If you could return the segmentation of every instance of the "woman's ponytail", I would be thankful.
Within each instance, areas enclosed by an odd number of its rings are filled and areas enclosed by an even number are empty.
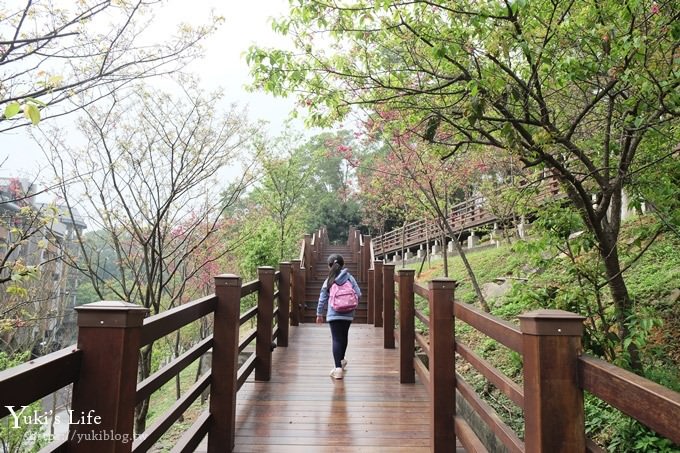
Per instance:
[[[330,269],[327,279],[327,291],[330,292],[330,288],[335,282],[335,280],[339,275],[344,265],[344,260],[342,256],[338,254],[333,254],[328,258],[327,262]]]

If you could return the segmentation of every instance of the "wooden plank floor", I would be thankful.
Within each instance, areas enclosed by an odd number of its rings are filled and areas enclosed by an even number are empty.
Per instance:
[[[238,393],[235,452],[430,452],[429,400],[426,389],[422,384],[400,384],[398,372],[398,350],[385,350],[382,346],[382,329],[368,325],[356,324],[351,326],[347,358],[349,363],[343,380],[332,380],[328,374],[333,366],[329,325],[304,324],[290,329],[289,348],[276,348],[273,355],[273,374],[270,382],[254,382],[251,377]],[[197,451],[205,451],[205,441]]]

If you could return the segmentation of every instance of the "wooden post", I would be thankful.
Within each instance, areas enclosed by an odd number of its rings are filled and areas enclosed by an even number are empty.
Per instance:
[[[280,274],[278,287],[279,291],[278,304],[279,310],[277,324],[278,322],[279,334],[277,340],[277,345],[280,347],[287,347],[288,345],[290,315],[291,263],[289,262],[282,262],[279,264]]]
[[[383,327],[383,262],[376,260],[374,263],[374,300],[373,304],[374,308],[374,327]]]
[[[208,434],[208,453],[215,453],[232,450],[235,442],[235,425],[238,363],[240,303],[242,282],[240,277],[232,274],[226,274],[215,277],[215,294],[217,298],[217,303],[214,315],[213,350],[212,356],[211,377],[210,406],[211,422]]]
[[[298,326],[301,321],[300,318],[300,311],[299,306],[302,302],[303,299],[300,298],[300,294],[304,294],[304,285],[301,273],[301,260],[297,259],[295,260],[291,260],[291,272],[292,288],[290,314],[290,326]]]
[[[74,383],[72,401],[72,418],[77,421],[86,420],[79,424],[70,424],[67,452],[89,452],[114,453],[131,452],[132,446],[138,360],[141,343],[141,331],[144,318],[148,312],[146,308],[130,303],[115,301],[102,301],[81,306],[75,308],[78,314],[78,349],[83,351],[79,380]],[[119,440],[100,440],[95,435],[113,434]]]
[[[414,293],[414,282],[415,270],[411,269],[399,269],[398,274],[399,308],[399,322],[400,378],[400,383],[415,383],[415,371],[413,362],[415,355],[415,316]]]
[[[271,377],[272,361],[273,317],[274,274],[274,268],[266,266],[258,267],[258,279],[260,283],[260,287],[258,292],[257,313],[256,350],[255,380],[260,381],[269,381]]]
[[[298,301],[297,307],[298,311],[298,318],[300,323],[305,323],[305,313],[306,303],[305,299],[306,295],[306,268],[301,266],[300,271],[301,282],[297,288],[298,293],[296,297]]]
[[[366,296],[367,304],[367,324],[373,324],[374,320],[374,293],[375,277],[375,273],[374,269],[369,269],[369,276],[367,286],[367,298]]]
[[[537,310],[520,316],[520,328],[523,335],[524,382],[525,444],[527,453],[586,451],[585,437],[583,395],[577,380],[578,358],[582,350],[581,341],[584,317],[561,310]]]
[[[395,349],[395,344],[394,334],[395,326],[395,309],[394,274],[395,266],[392,264],[383,264],[383,291],[384,335],[384,349]]]
[[[370,267],[370,262],[371,258],[370,253],[370,249],[371,235],[364,235],[363,247],[361,252],[362,254],[362,281],[365,282],[368,280],[368,270]]]
[[[429,282],[430,338],[429,370],[430,374],[431,416],[431,448],[434,453],[446,452],[451,451],[456,442],[455,433],[453,427],[455,414],[455,373],[454,350],[455,343],[453,306],[455,281],[444,278],[438,278]]]
[[[312,278],[311,274],[313,266],[313,257],[314,255],[311,244],[312,236],[311,234],[304,234],[304,239],[305,247],[304,258],[305,276],[307,280]]]

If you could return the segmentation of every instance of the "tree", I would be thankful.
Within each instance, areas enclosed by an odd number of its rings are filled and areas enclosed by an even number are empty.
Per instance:
[[[545,168],[560,180],[570,202],[578,211],[588,232],[592,233],[602,264],[602,285],[608,286],[616,313],[619,343],[624,346],[634,305],[627,288],[618,249],[624,188],[642,180],[646,171],[678,154],[680,102],[680,74],[677,70],[680,7],[677,2],[644,0],[559,2],[545,0],[489,2],[415,0],[411,2],[301,3],[291,8],[290,15],[274,23],[277,31],[294,36],[299,53],[251,48],[248,57],[256,85],[278,95],[298,91],[311,110],[310,121],[321,125],[346,116],[355,104],[404,111],[407,125],[424,125],[423,138],[433,141],[438,133],[447,149],[441,157],[448,157],[462,150],[488,146],[513,152],[526,167]],[[640,371],[641,366],[635,345],[629,342],[626,348],[632,367]],[[328,39],[318,39],[324,32]]]
[[[83,195],[73,194],[67,186],[62,186],[62,198],[71,211],[76,206],[88,213],[93,229],[99,230],[98,240],[106,242],[106,250],[114,250],[116,262],[107,264],[115,270],[101,272],[105,266],[100,249],[90,247],[83,236],[79,235],[80,257],[66,256],[67,263],[88,278],[99,297],[112,293],[120,300],[142,304],[154,314],[183,302],[187,283],[232,249],[232,243],[212,241],[219,234],[227,204],[217,191],[225,166],[232,164],[249,145],[254,133],[241,112],[233,111],[222,114],[213,107],[220,94],[207,95],[186,85],[173,96],[157,91],[139,90],[124,98],[114,95],[106,107],[91,107],[86,110],[87,118],[79,125],[87,144],[82,148],[67,145],[57,130],[48,138],[54,169],[59,181],[77,178]],[[140,350],[139,380],[148,377],[151,371],[152,344]],[[245,168],[227,200],[233,202],[251,181],[252,173]],[[139,433],[144,431],[149,400],[137,406],[135,429]],[[209,255],[201,254],[207,246],[212,247]]]
[[[422,140],[412,130],[402,131],[394,127],[391,123],[399,124],[399,112],[376,113],[367,123],[371,126],[368,135],[373,140],[380,140],[389,150],[383,158],[373,163],[374,174],[366,191],[369,194],[377,189],[379,193],[390,194],[391,200],[386,199],[382,203],[389,202],[396,204],[395,208],[403,205],[404,215],[404,229],[407,219],[426,218],[435,219],[443,238],[447,236],[453,238],[453,243],[464,265],[480,304],[485,311],[490,311],[474,272],[460,243],[460,231],[456,232],[452,224],[450,208],[454,200],[454,193],[470,185],[472,177],[477,169],[473,162],[465,161],[461,158],[442,160],[437,156],[437,147]],[[445,252],[444,257],[445,275],[448,275],[448,260]]]
[[[300,216],[306,215],[303,200],[310,188],[309,184],[316,167],[316,156],[307,153],[305,149],[299,145],[299,138],[286,133],[269,143],[262,145],[265,149],[260,154],[261,165],[263,174],[259,185],[251,195],[251,199],[265,210],[277,226],[279,259],[283,261],[286,257],[287,245],[291,238],[299,238],[301,231],[295,227],[301,226]]]
[[[108,96],[131,82],[177,71],[199,54],[200,49],[197,44],[216,29],[223,19],[214,16],[205,26],[180,25],[174,36],[164,36],[161,43],[154,43],[144,32],[152,21],[152,13],[159,1],[133,0],[110,1],[90,0],[57,3],[45,1],[26,0],[23,7],[0,5],[0,24],[3,29],[3,38],[0,42],[0,67],[2,71],[2,82],[0,86],[0,132],[70,113]]]
[[[316,156],[315,167],[311,177],[310,185],[306,200],[309,220],[307,230],[312,232],[320,227],[326,227],[329,241],[335,243],[346,242],[349,226],[361,224],[360,207],[356,199],[356,177],[355,168],[352,156],[357,145],[356,138],[347,131],[343,130],[335,133],[326,132],[312,137],[303,145],[308,154]]]

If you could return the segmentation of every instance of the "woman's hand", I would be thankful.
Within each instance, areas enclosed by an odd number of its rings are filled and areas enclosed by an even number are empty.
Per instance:
[[[316,319],[316,324],[322,324],[323,322],[323,316],[317,316]]]

